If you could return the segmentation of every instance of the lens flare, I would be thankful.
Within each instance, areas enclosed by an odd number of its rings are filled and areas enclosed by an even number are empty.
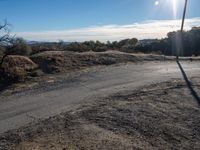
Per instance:
[[[180,0],[155,0],[154,3],[155,6],[157,6],[161,5],[159,6],[164,8],[165,7],[169,7],[172,12],[173,18],[173,19],[177,19],[178,4],[180,3]]]
[[[173,10],[173,15],[174,19],[177,19],[177,0],[172,0]]]

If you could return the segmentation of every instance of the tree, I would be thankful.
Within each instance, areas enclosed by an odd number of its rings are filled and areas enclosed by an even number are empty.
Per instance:
[[[57,45],[59,46],[57,46],[59,50],[64,50],[65,44],[66,43],[62,40],[59,40],[59,41]]]
[[[193,27],[189,34],[190,39],[191,47],[192,54],[196,56],[200,55],[200,27]]]
[[[0,47],[4,47],[3,57],[1,59],[0,64],[0,68],[2,68],[2,65],[4,61],[7,56],[12,54],[17,55],[26,55],[24,56],[30,55],[30,54],[32,51],[30,46],[28,45],[27,44],[25,40],[21,38],[17,38],[11,37],[9,28],[10,26],[7,21],[3,21],[5,22],[2,24],[0,24]]]
[[[23,38],[13,38],[10,43],[11,43],[8,47],[5,53],[9,55],[18,55],[27,56],[31,54],[32,50],[31,48],[26,42]]]
[[[5,20],[3,24],[0,23],[0,46],[6,46],[10,41],[10,33],[9,26],[10,26],[6,20]]]
[[[1,24],[0,22],[0,45],[1,49],[5,49],[6,48],[2,48],[9,45],[11,40],[9,26],[10,26],[6,20],[5,19],[4,23]],[[7,55],[6,53],[1,59],[0,64],[0,68],[4,60]],[[1,53],[3,53],[2,51]]]
[[[129,44],[134,46],[135,47],[138,42],[138,39],[134,38],[133,38],[129,40],[128,43]]]

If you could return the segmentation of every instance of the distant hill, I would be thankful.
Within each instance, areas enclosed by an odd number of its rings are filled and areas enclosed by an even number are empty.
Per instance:
[[[143,46],[151,44],[155,42],[161,41],[157,39],[142,39],[144,40],[139,40],[139,44],[141,44]]]
[[[47,45],[57,44],[59,42],[51,42],[37,41],[27,41],[27,44],[30,45],[44,44]],[[72,42],[63,42],[64,45],[67,45],[71,43]]]

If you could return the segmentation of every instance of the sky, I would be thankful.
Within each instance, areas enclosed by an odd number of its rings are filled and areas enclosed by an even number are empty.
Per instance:
[[[75,41],[96,40],[105,41],[109,40],[112,41],[135,37],[139,39],[156,38],[162,38],[166,36],[167,32],[180,29],[183,7],[185,0],[0,0],[0,23],[5,19],[12,25],[11,28],[12,33],[29,40],[40,41],[56,41],[60,40],[67,41]],[[187,30],[194,26],[200,26],[200,0],[188,0],[188,5],[185,28]]]

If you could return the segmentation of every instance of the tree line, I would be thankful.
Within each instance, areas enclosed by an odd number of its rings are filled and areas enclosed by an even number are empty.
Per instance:
[[[154,53],[167,55],[171,56],[175,56],[177,53],[177,49],[179,49],[179,55],[184,56],[196,56],[200,55],[200,27],[194,27],[190,30],[182,33],[179,31],[169,32],[166,38],[161,39],[149,40],[145,40],[149,42],[139,40],[136,38],[126,39],[119,41],[109,42],[103,43],[99,41],[95,41],[75,42],[67,43],[63,41],[55,42],[38,42],[30,43],[23,39],[15,37],[11,37],[9,28],[9,24],[5,20],[4,24],[0,24],[0,56],[5,57],[10,54],[19,55],[26,55],[26,56],[34,54],[45,51],[56,51],[60,50],[64,51],[83,52],[93,51],[94,52],[101,52],[109,50],[113,50],[125,52],[130,53]],[[1,59],[0,63],[2,63],[3,59]]]
[[[171,56],[176,56],[177,54],[177,49],[178,51],[178,55],[183,56],[199,56],[200,54],[200,27],[193,27],[191,30],[187,31],[185,31],[182,33],[179,31],[170,32],[168,33],[166,38],[160,40],[156,40],[153,42],[145,45],[139,44],[136,48],[136,50],[146,53],[149,53],[155,51],[155,52],[159,52],[162,54],[168,55]]]
[[[34,44],[31,46],[34,54],[42,51],[55,50],[71,51],[76,52],[86,52],[88,51],[101,52],[109,50],[115,50],[130,53],[153,53],[166,55],[171,56],[176,56],[177,54],[177,50],[179,50],[178,54],[181,56],[199,56],[200,54],[200,27],[193,27],[190,31],[185,31],[182,33],[179,31],[170,32],[168,33],[166,38],[161,39],[147,40],[138,40],[137,38],[127,39],[123,39],[125,40],[111,42],[109,41],[105,43],[103,43],[99,41],[94,41],[78,42],[66,43],[62,41],[53,43]]]

